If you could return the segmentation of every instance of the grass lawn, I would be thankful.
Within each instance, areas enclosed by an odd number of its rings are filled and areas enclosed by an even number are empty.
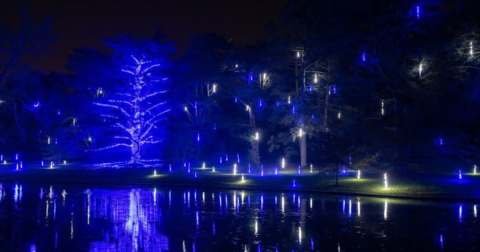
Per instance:
[[[354,171],[339,175],[339,185],[335,187],[335,175],[321,175],[308,169],[303,170],[301,174],[297,174],[297,168],[285,169],[279,169],[276,176],[274,168],[265,168],[263,177],[260,171],[253,171],[250,175],[245,168],[239,167],[237,175],[233,175],[232,166],[215,167],[215,172],[210,168],[192,168],[190,173],[177,171],[169,172],[162,168],[156,169],[158,175],[154,175],[154,169],[113,169],[89,170],[77,165],[62,165],[51,169],[43,167],[29,167],[16,171],[13,165],[0,165],[0,181],[23,182],[106,184],[177,186],[227,188],[265,190],[300,191],[310,192],[393,197],[401,197],[445,199],[480,200],[480,174],[464,173],[462,180],[453,174],[416,172],[405,176],[398,176],[394,174],[389,174],[389,188],[384,187],[383,173],[363,173],[361,179],[357,179]]]

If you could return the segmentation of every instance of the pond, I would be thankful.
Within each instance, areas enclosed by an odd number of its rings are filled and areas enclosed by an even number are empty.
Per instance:
[[[473,203],[419,201],[364,197],[317,195],[316,194],[204,189],[199,188],[161,187],[154,188],[129,186],[105,187],[98,185],[58,185],[15,183],[3,183],[1,187],[0,208],[0,251],[173,251],[381,251],[480,251],[480,227],[477,217],[477,205]]]

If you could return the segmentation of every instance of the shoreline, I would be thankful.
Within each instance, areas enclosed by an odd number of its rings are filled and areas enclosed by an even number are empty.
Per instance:
[[[269,175],[262,176],[247,174],[244,182],[239,181],[242,175],[235,175],[219,172],[215,174],[201,169],[195,169],[198,173],[198,177],[194,177],[193,173],[159,173],[155,176],[151,171],[154,169],[107,169],[103,170],[69,169],[58,168],[54,169],[27,169],[18,171],[6,170],[0,170],[0,182],[12,182],[66,184],[85,184],[129,186],[153,186],[188,187],[218,189],[260,191],[293,192],[329,195],[339,195],[363,197],[389,198],[436,201],[447,201],[480,202],[480,177],[472,177],[471,181],[467,181],[455,185],[448,181],[444,182],[445,178],[434,176],[425,179],[420,183],[416,184],[404,178],[398,178],[390,188],[382,189],[376,174],[358,180],[350,176],[340,176],[339,181],[339,186],[334,186],[334,176],[311,174],[296,175],[296,174]],[[394,185],[399,182],[403,183],[403,187]],[[292,180],[296,183],[295,187],[290,184]],[[457,190],[452,191],[452,184]],[[412,188],[409,188],[408,183],[412,184]]]

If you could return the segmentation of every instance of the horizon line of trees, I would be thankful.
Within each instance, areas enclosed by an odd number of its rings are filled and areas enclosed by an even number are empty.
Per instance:
[[[138,148],[145,157],[182,167],[188,162],[197,165],[239,162],[257,168],[266,163],[281,165],[281,159],[285,157],[290,166],[323,167],[323,171],[338,173],[345,167],[360,169],[374,168],[407,171],[412,165],[429,163],[445,158],[472,165],[479,159],[480,135],[479,91],[480,17],[475,1],[432,0],[400,2],[308,0],[290,2],[281,13],[279,23],[269,26],[270,41],[242,47],[219,35],[210,33],[192,36],[185,55],[170,61],[174,47],[160,30],[151,38],[138,38],[122,35],[106,40],[107,50],[88,48],[74,49],[68,64],[71,74],[33,72],[18,59],[21,55],[37,50],[38,41],[49,41],[25,34],[15,35],[1,34],[0,77],[0,153],[11,154],[18,150],[40,152],[43,159],[58,162],[65,159],[87,162],[125,158],[118,153],[133,152],[123,143],[104,152],[94,151],[110,146],[126,135],[114,134],[115,128],[103,118],[97,105],[103,101],[126,104],[119,96],[132,82],[121,74],[126,58],[139,56],[156,60],[161,58],[161,73],[153,70],[153,75],[166,76],[165,80],[151,86],[146,92],[154,93],[165,89],[166,112],[148,133],[163,140],[157,144]],[[26,41],[32,41],[29,50],[18,50]],[[46,36],[45,31],[31,28],[31,33]],[[117,112],[110,111],[107,117],[117,119]],[[141,109],[137,113],[149,112]]]

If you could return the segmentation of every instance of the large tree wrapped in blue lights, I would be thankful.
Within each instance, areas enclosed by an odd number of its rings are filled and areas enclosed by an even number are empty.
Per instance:
[[[117,167],[126,166],[147,166],[158,164],[159,158],[148,159],[144,156],[147,146],[159,143],[163,125],[161,121],[169,110],[165,101],[165,95],[167,91],[165,86],[168,79],[164,73],[168,57],[172,51],[170,45],[163,45],[157,42],[148,40],[137,40],[124,36],[120,36],[115,39],[107,42],[114,52],[112,60],[108,60],[108,66],[111,70],[107,77],[93,88],[89,88],[91,94],[94,99],[93,104],[94,113],[101,123],[96,125],[104,129],[97,132],[96,140],[90,137],[89,141],[96,141],[97,145],[94,151],[104,151],[116,148],[121,152],[129,152],[129,160],[119,161],[116,157],[116,162],[105,163],[99,166]],[[126,156],[122,153],[122,157]]]

